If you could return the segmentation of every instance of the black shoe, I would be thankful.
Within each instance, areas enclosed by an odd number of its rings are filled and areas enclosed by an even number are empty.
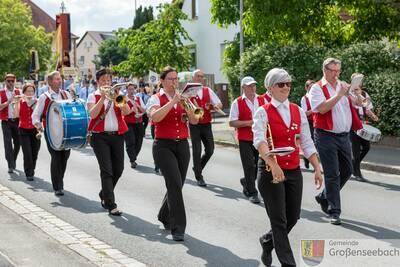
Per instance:
[[[198,186],[202,187],[206,187],[207,185],[204,180],[204,179],[201,178],[197,180],[197,182]]]
[[[367,180],[363,177],[361,175],[359,176],[354,176],[354,178],[356,181],[363,182],[367,182]]]
[[[158,167],[154,167],[156,168],[154,169],[155,173],[159,174],[160,172]]]
[[[9,174],[14,173],[14,169],[13,168],[10,168],[8,169],[8,173],[11,173]]]
[[[26,176],[27,181],[34,181],[34,180],[33,176]]]
[[[250,196],[249,199],[250,202],[256,204],[260,203],[260,200],[257,195],[253,195],[255,196]]]
[[[131,167],[132,169],[133,167],[133,169],[137,167],[138,163],[137,165],[136,161],[134,161],[130,163]]]
[[[246,188],[245,179],[246,178],[242,178],[241,177],[240,182],[243,188],[242,193],[243,191],[243,193],[246,197],[250,197],[250,196]]]
[[[331,224],[336,225],[341,225],[341,220],[339,216],[340,215],[332,215],[330,221]]]
[[[63,190],[57,190],[53,193],[57,196],[63,196],[64,194]]]
[[[270,267],[272,263],[272,254],[271,256],[272,249],[266,246],[268,245],[264,243],[264,241],[263,237],[260,237],[259,239],[260,245],[261,243],[262,249],[261,260],[264,265]]]
[[[184,241],[184,234],[172,234],[172,239],[175,241],[179,241],[177,242],[181,241]]]
[[[109,215],[116,216],[120,216],[122,215],[122,211],[121,211],[116,208],[115,208],[111,210],[109,210]]]
[[[328,204],[326,200],[323,199],[322,200],[318,194],[316,197],[315,195],[315,199],[317,202],[321,207],[321,209],[324,213],[329,215],[328,208]]]

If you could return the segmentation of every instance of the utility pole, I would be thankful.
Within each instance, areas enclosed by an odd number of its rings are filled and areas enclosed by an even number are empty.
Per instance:
[[[243,13],[244,5],[243,1],[245,0],[240,0],[240,81],[243,77],[243,72],[242,57],[244,50],[244,42],[243,25]],[[242,95],[242,88],[240,88],[240,91]]]

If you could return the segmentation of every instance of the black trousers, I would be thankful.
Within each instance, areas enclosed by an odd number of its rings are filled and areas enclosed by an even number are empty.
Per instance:
[[[64,188],[63,180],[67,165],[67,162],[69,158],[70,154],[70,150],[71,149],[58,151],[53,149],[50,145],[46,131],[44,131],[45,135],[45,138],[48,150],[51,156],[51,160],[50,169],[51,177],[53,188],[55,191],[59,190],[63,190]]]
[[[156,139],[153,143],[153,155],[155,163],[160,169],[164,177],[167,190],[167,192],[163,200],[158,216],[158,220],[165,224],[170,224],[172,234],[182,234],[185,232],[186,224],[186,217],[182,191],[185,180],[190,159],[190,153],[188,141],[185,139],[180,141],[176,141],[173,139]]]
[[[130,162],[133,162],[137,160],[137,157],[141,149],[144,135],[143,134],[143,124],[141,123],[129,123],[127,124],[128,128],[128,132],[126,132],[124,136],[125,140],[126,150],[130,160]]]
[[[245,189],[249,196],[257,195],[258,193],[256,188],[255,183],[257,176],[257,168],[259,156],[258,152],[253,145],[253,141],[243,141],[239,140],[239,149],[241,161],[244,173],[244,181]]]
[[[34,127],[34,129],[29,129],[19,128],[20,137],[20,141],[23,153],[24,165],[24,170],[26,177],[33,177],[35,173],[35,169],[41,142],[40,140],[36,138],[37,131]]]
[[[314,141],[314,132],[313,121],[308,121],[309,125],[310,132],[312,140]],[[304,163],[305,165],[309,165],[309,161],[305,156],[304,158]]]
[[[143,119],[143,123],[142,121],[143,127],[143,136],[145,136],[146,129],[148,125],[149,121],[149,119],[146,113],[145,114],[144,113],[142,117]]]
[[[353,166],[353,175],[358,176],[362,176],[360,168],[360,165],[362,161],[369,151],[370,149],[370,142],[360,137],[353,131],[351,131],[350,136],[352,144],[353,162],[352,160]]]
[[[193,168],[195,175],[197,180],[202,179],[202,171],[213,154],[214,152],[214,140],[213,136],[211,122],[206,124],[200,124],[194,125],[190,124],[190,133],[192,146]],[[202,150],[202,143],[204,147],[204,154],[201,156]]]
[[[19,121],[18,119],[14,121],[8,120],[10,121],[2,121],[3,141],[4,141],[5,157],[6,159],[8,164],[8,168],[16,169],[16,162],[17,158],[20,148],[20,143],[18,127]]]
[[[328,204],[328,210],[331,215],[340,215],[341,211],[341,206],[340,191],[351,176],[353,170],[352,163],[352,155],[349,134],[345,134],[339,135],[318,129],[316,129],[314,133],[315,137],[315,143],[324,171],[324,176],[325,188],[319,196],[321,200]]]
[[[102,188],[99,194],[100,198],[104,201],[107,209],[111,210],[117,207],[115,200],[114,190],[118,181],[121,176],[123,172],[124,166],[124,135],[101,133],[93,133],[91,140],[91,145],[96,156],[99,166],[100,170],[101,184]]]
[[[295,225],[300,217],[303,182],[302,174],[299,168],[292,170],[283,170],[285,177],[285,181],[277,184],[272,183],[272,173],[265,170],[265,162],[261,159],[260,159],[258,171],[258,188],[265,204],[266,210],[270,220],[271,230],[262,236],[262,241],[266,247],[271,250],[275,248],[276,253],[282,266],[294,266],[296,265],[289,241],[288,234]]]

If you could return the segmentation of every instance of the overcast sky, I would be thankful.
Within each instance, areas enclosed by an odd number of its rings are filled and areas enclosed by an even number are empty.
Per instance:
[[[80,37],[88,30],[95,31],[111,31],[122,27],[126,28],[133,24],[134,10],[135,0],[64,0],[66,11],[71,14],[71,29],[74,34]],[[31,0],[37,5],[55,19],[56,14],[60,13],[61,0]],[[137,0],[137,7],[141,6],[154,6],[154,8],[161,3],[171,2],[171,0]]]

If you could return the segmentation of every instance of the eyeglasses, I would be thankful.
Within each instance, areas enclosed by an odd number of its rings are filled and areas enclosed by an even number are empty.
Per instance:
[[[285,85],[290,88],[292,84],[291,82],[282,82],[274,84],[276,85],[280,88],[283,88]]]
[[[325,67],[327,71],[328,70],[332,72],[341,73],[341,69],[336,69],[338,70],[327,68],[329,67]]]
[[[7,83],[14,83],[16,81],[12,80],[7,80]]]

